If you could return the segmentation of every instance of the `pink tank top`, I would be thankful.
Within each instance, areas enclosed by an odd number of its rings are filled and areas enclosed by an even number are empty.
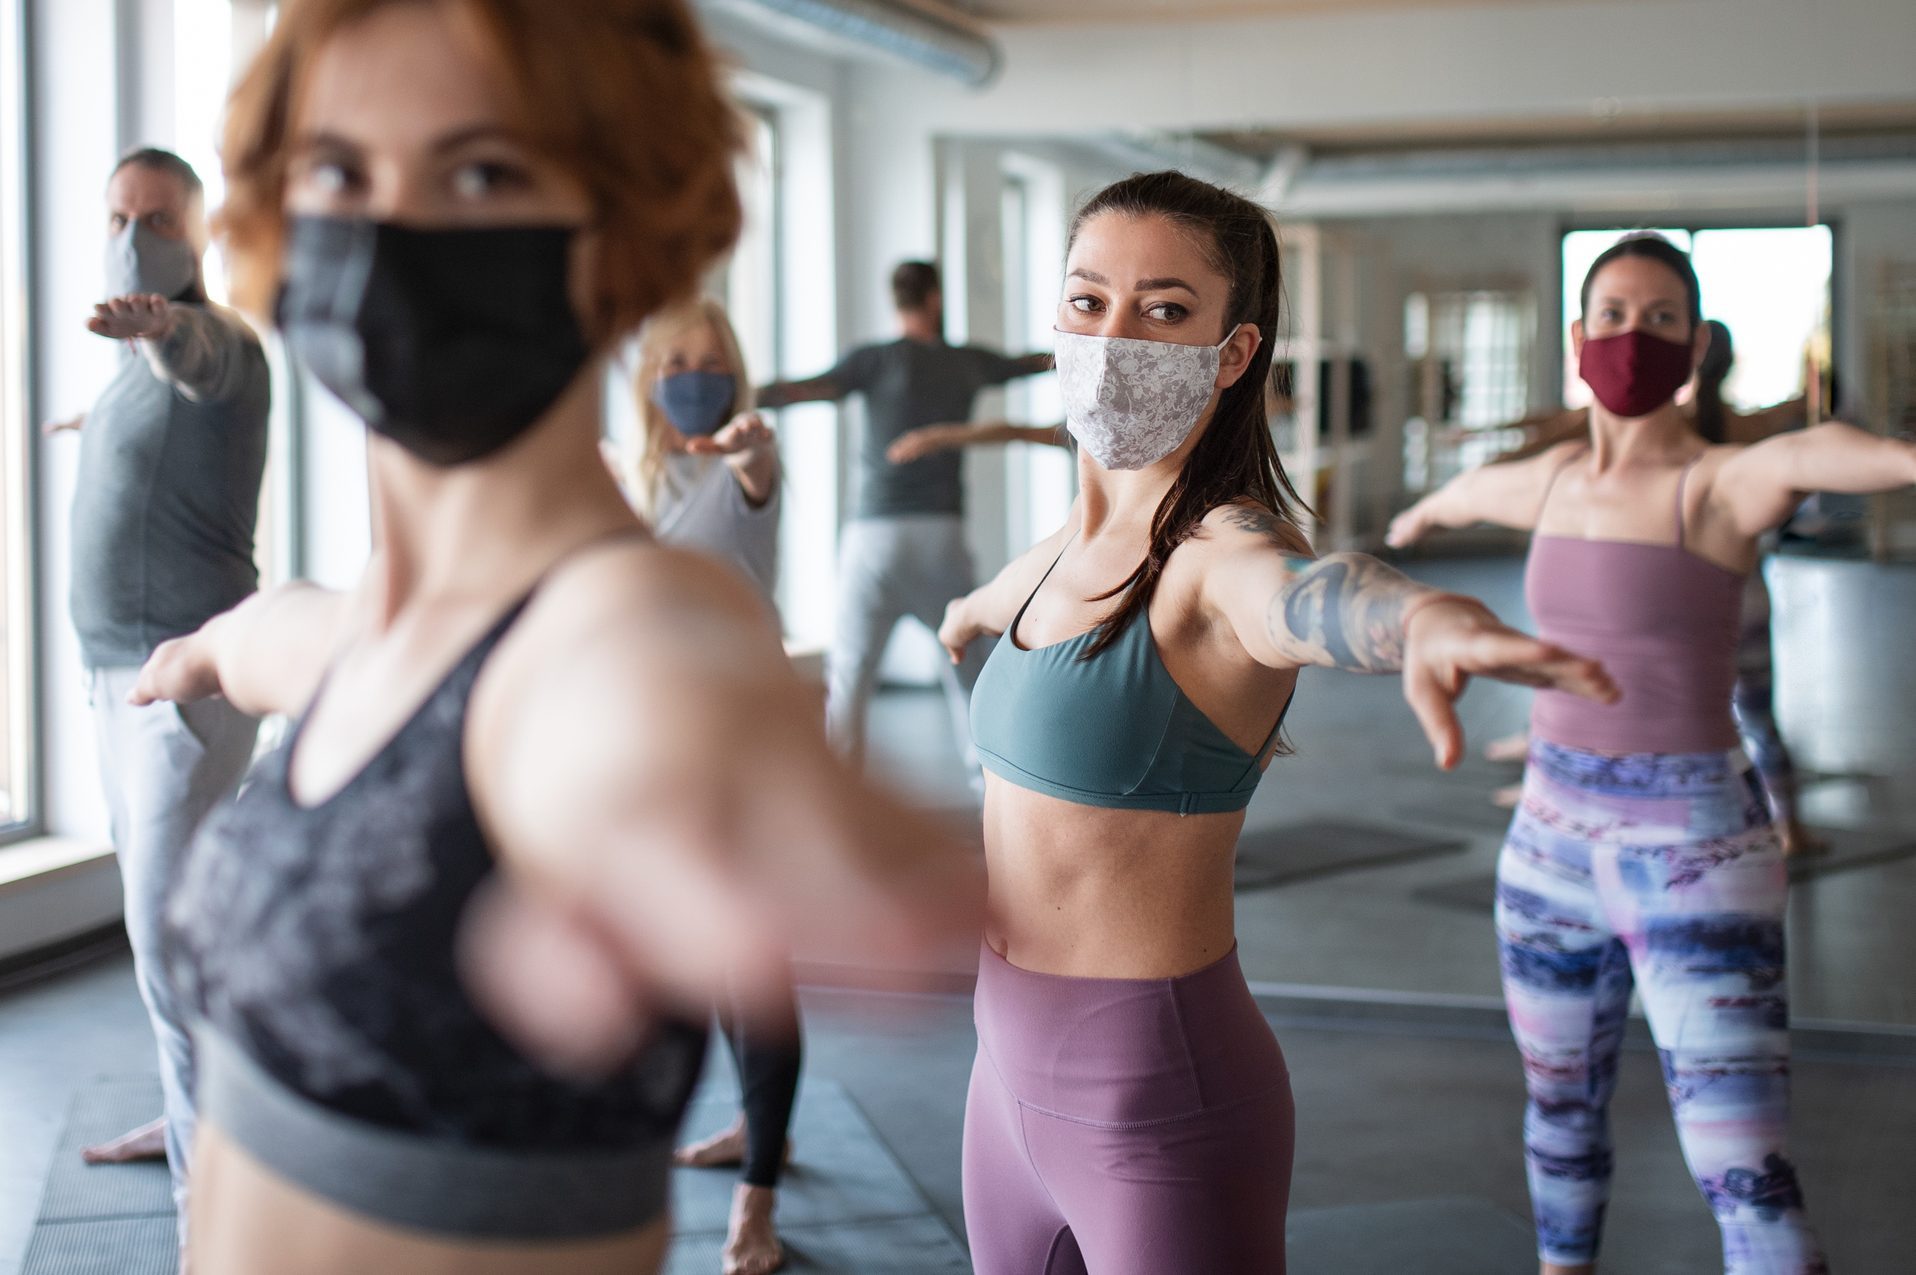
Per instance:
[[[1532,730],[1537,737],[1564,746],[1609,754],[1719,752],[1739,746],[1731,706],[1745,576],[1691,553],[1683,544],[1683,492],[1694,461],[1682,473],[1677,486],[1676,541],[1670,545],[1543,535],[1533,536],[1525,577],[1526,598],[1540,636],[1573,652],[1600,660],[1623,693],[1619,703],[1605,706],[1558,691],[1538,690],[1533,703]]]

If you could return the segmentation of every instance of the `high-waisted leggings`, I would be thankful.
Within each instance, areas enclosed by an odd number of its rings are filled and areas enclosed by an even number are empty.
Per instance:
[[[1017,969],[986,947],[981,953],[975,1008],[979,1038],[965,1120],[963,1178],[966,1223],[976,1275],[1210,1275],[1216,1271],[1281,1275],[1293,1148],[1293,1109],[1288,1073],[1274,1035],[1251,996],[1234,953],[1188,976],[1149,980],[1064,977]]]
[[[1613,1167],[1607,1120],[1632,986],[1640,993],[1687,1163],[1722,1232],[1725,1271],[1733,1275],[1810,1275],[1827,1271],[1787,1149],[1789,1046],[1783,922],[1787,878],[1761,792],[1741,753],[1598,755],[1533,741],[1522,801],[1499,860],[1496,918],[1505,995],[1530,1095],[1524,1125],[1528,1173],[1541,1257],[1569,1266],[1594,1261]]]

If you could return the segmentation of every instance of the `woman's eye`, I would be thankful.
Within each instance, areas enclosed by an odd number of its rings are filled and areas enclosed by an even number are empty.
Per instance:
[[[463,166],[454,173],[453,186],[459,197],[472,199],[482,198],[502,190],[525,185],[526,181],[524,172],[516,167],[498,162],[475,162]]]
[[[1156,304],[1148,308],[1146,314],[1166,322],[1175,322],[1180,320],[1188,314],[1188,310],[1180,304],[1167,302]]]
[[[314,164],[306,173],[306,183],[318,192],[328,195],[343,195],[353,187],[356,175],[345,165],[337,162],[320,162]]]
[[[1092,297],[1079,295],[1067,298],[1066,304],[1075,311],[1087,314],[1095,312],[1098,303],[1096,299]]]
[[[116,231],[124,229],[127,224],[127,218],[122,214],[114,213],[110,219],[110,226]]]

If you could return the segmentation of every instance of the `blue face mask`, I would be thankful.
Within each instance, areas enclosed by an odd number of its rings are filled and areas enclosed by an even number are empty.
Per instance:
[[[662,377],[654,386],[652,398],[679,432],[688,437],[703,437],[714,433],[728,420],[737,392],[737,379],[733,374],[692,370]]]

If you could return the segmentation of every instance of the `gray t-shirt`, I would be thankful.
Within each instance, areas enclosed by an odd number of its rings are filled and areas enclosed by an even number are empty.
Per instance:
[[[980,346],[958,347],[903,339],[853,349],[824,376],[842,391],[866,395],[866,424],[859,450],[859,475],[856,517],[962,513],[961,454],[948,451],[900,466],[888,460],[885,452],[899,436],[926,425],[969,421],[977,391],[1029,373],[1030,369],[1014,358]]]
[[[778,569],[779,493],[777,489],[763,505],[752,506],[727,462],[721,457],[693,455],[668,455],[652,513],[656,533],[662,541],[707,554],[731,564],[757,585],[769,604],[773,602]]]
[[[254,540],[267,444],[271,378],[259,339],[236,313],[210,304],[178,304],[175,329],[161,342],[123,342],[120,368],[84,420],[72,521],[73,552],[70,607],[86,665],[92,668],[138,666],[164,640],[190,632],[257,589]]]

